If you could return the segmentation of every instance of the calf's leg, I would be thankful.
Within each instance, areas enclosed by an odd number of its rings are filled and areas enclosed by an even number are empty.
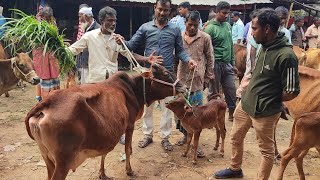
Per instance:
[[[195,164],[197,163],[197,156],[198,150],[199,138],[201,133],[201,129],[200,131],[194,133],[194,152],[193,159],[192,163]]]
[[[135,127],[129,127],[126,129],[125,136],[125,145],[126,161],[126,172],[128,176],[133,176],[134,174],[131,167],[130,161],[130,157],[132,153],[132,136],[134,128]]]
[[[99,173],[99,179],[104,180],[110,179],[106,176],[105,171],[104,165],[105,159],[105,158],[107,154],[101,156],[101,161]]]
[[[6,93],[5,91],[5,97],[10,97],[8,90]]]
[[[188,131],[187,140],[187,147],[185,151],[182,155],[184,157],[186,157],[190,149],[190,145],[193,135],[193,133],[189,133]]]
[[[218,150],[220,137],[220,133],[219,130],[218,125],[215,125],[216,133],[216,142],[215,146],[213,150]]]
[[[306,155],[307,154],[309,149],[305,150],[303,150],[299,155],[299,156],[295,158],[296,162],[296,164],[299,174],[300,180],[305,180],[305,175],[303,169],[303,159]]]
[[[283,178],[283,176],[285,169],[289,162],[293,157],[297,157],[300,153],[301,151],[293,146],[292,144],[289,148],[282,153],[281,161],[277,180],[282,180]]]

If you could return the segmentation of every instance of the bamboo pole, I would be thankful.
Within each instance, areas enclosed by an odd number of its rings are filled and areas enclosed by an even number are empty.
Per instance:
[[[286,26],[285,26],[288,30],[288,25],[291,15],[294,3],[292,0],[290,7],[288,18],[286,24]]]

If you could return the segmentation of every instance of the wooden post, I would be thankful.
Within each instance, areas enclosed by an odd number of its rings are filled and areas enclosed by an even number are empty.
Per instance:
[[[129,35],[131,40],[132,34],[132,27],[133,29],[132,22],[132,7],[128,8],[130,9],[130,30]],[[130,65],[130,70],[133,71],[133,66],[131,62]]]
[[[286,26],[284,27],[288,28],[288,25],[291,15],[294,3],[292,0],[290,7],[288,18],[286,24]]]

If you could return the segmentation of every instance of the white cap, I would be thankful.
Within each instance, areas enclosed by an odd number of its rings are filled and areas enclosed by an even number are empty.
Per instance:
[[[92,7],[84,7],[80,9],[79,12],[80,13],[87,15],[93,16],[92,9]]]

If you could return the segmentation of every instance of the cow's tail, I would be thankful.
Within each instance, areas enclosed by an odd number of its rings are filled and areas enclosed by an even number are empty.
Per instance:
[[[29,124],[29,119],[34,116],[39,116],[42,110],[49,105],[48,101],[44,102],[41,102],[35,105],[28,113],[25,119],[25,123],[28,134],[30,137],[30,138],[34,140],[34,136],[33,138]]]

